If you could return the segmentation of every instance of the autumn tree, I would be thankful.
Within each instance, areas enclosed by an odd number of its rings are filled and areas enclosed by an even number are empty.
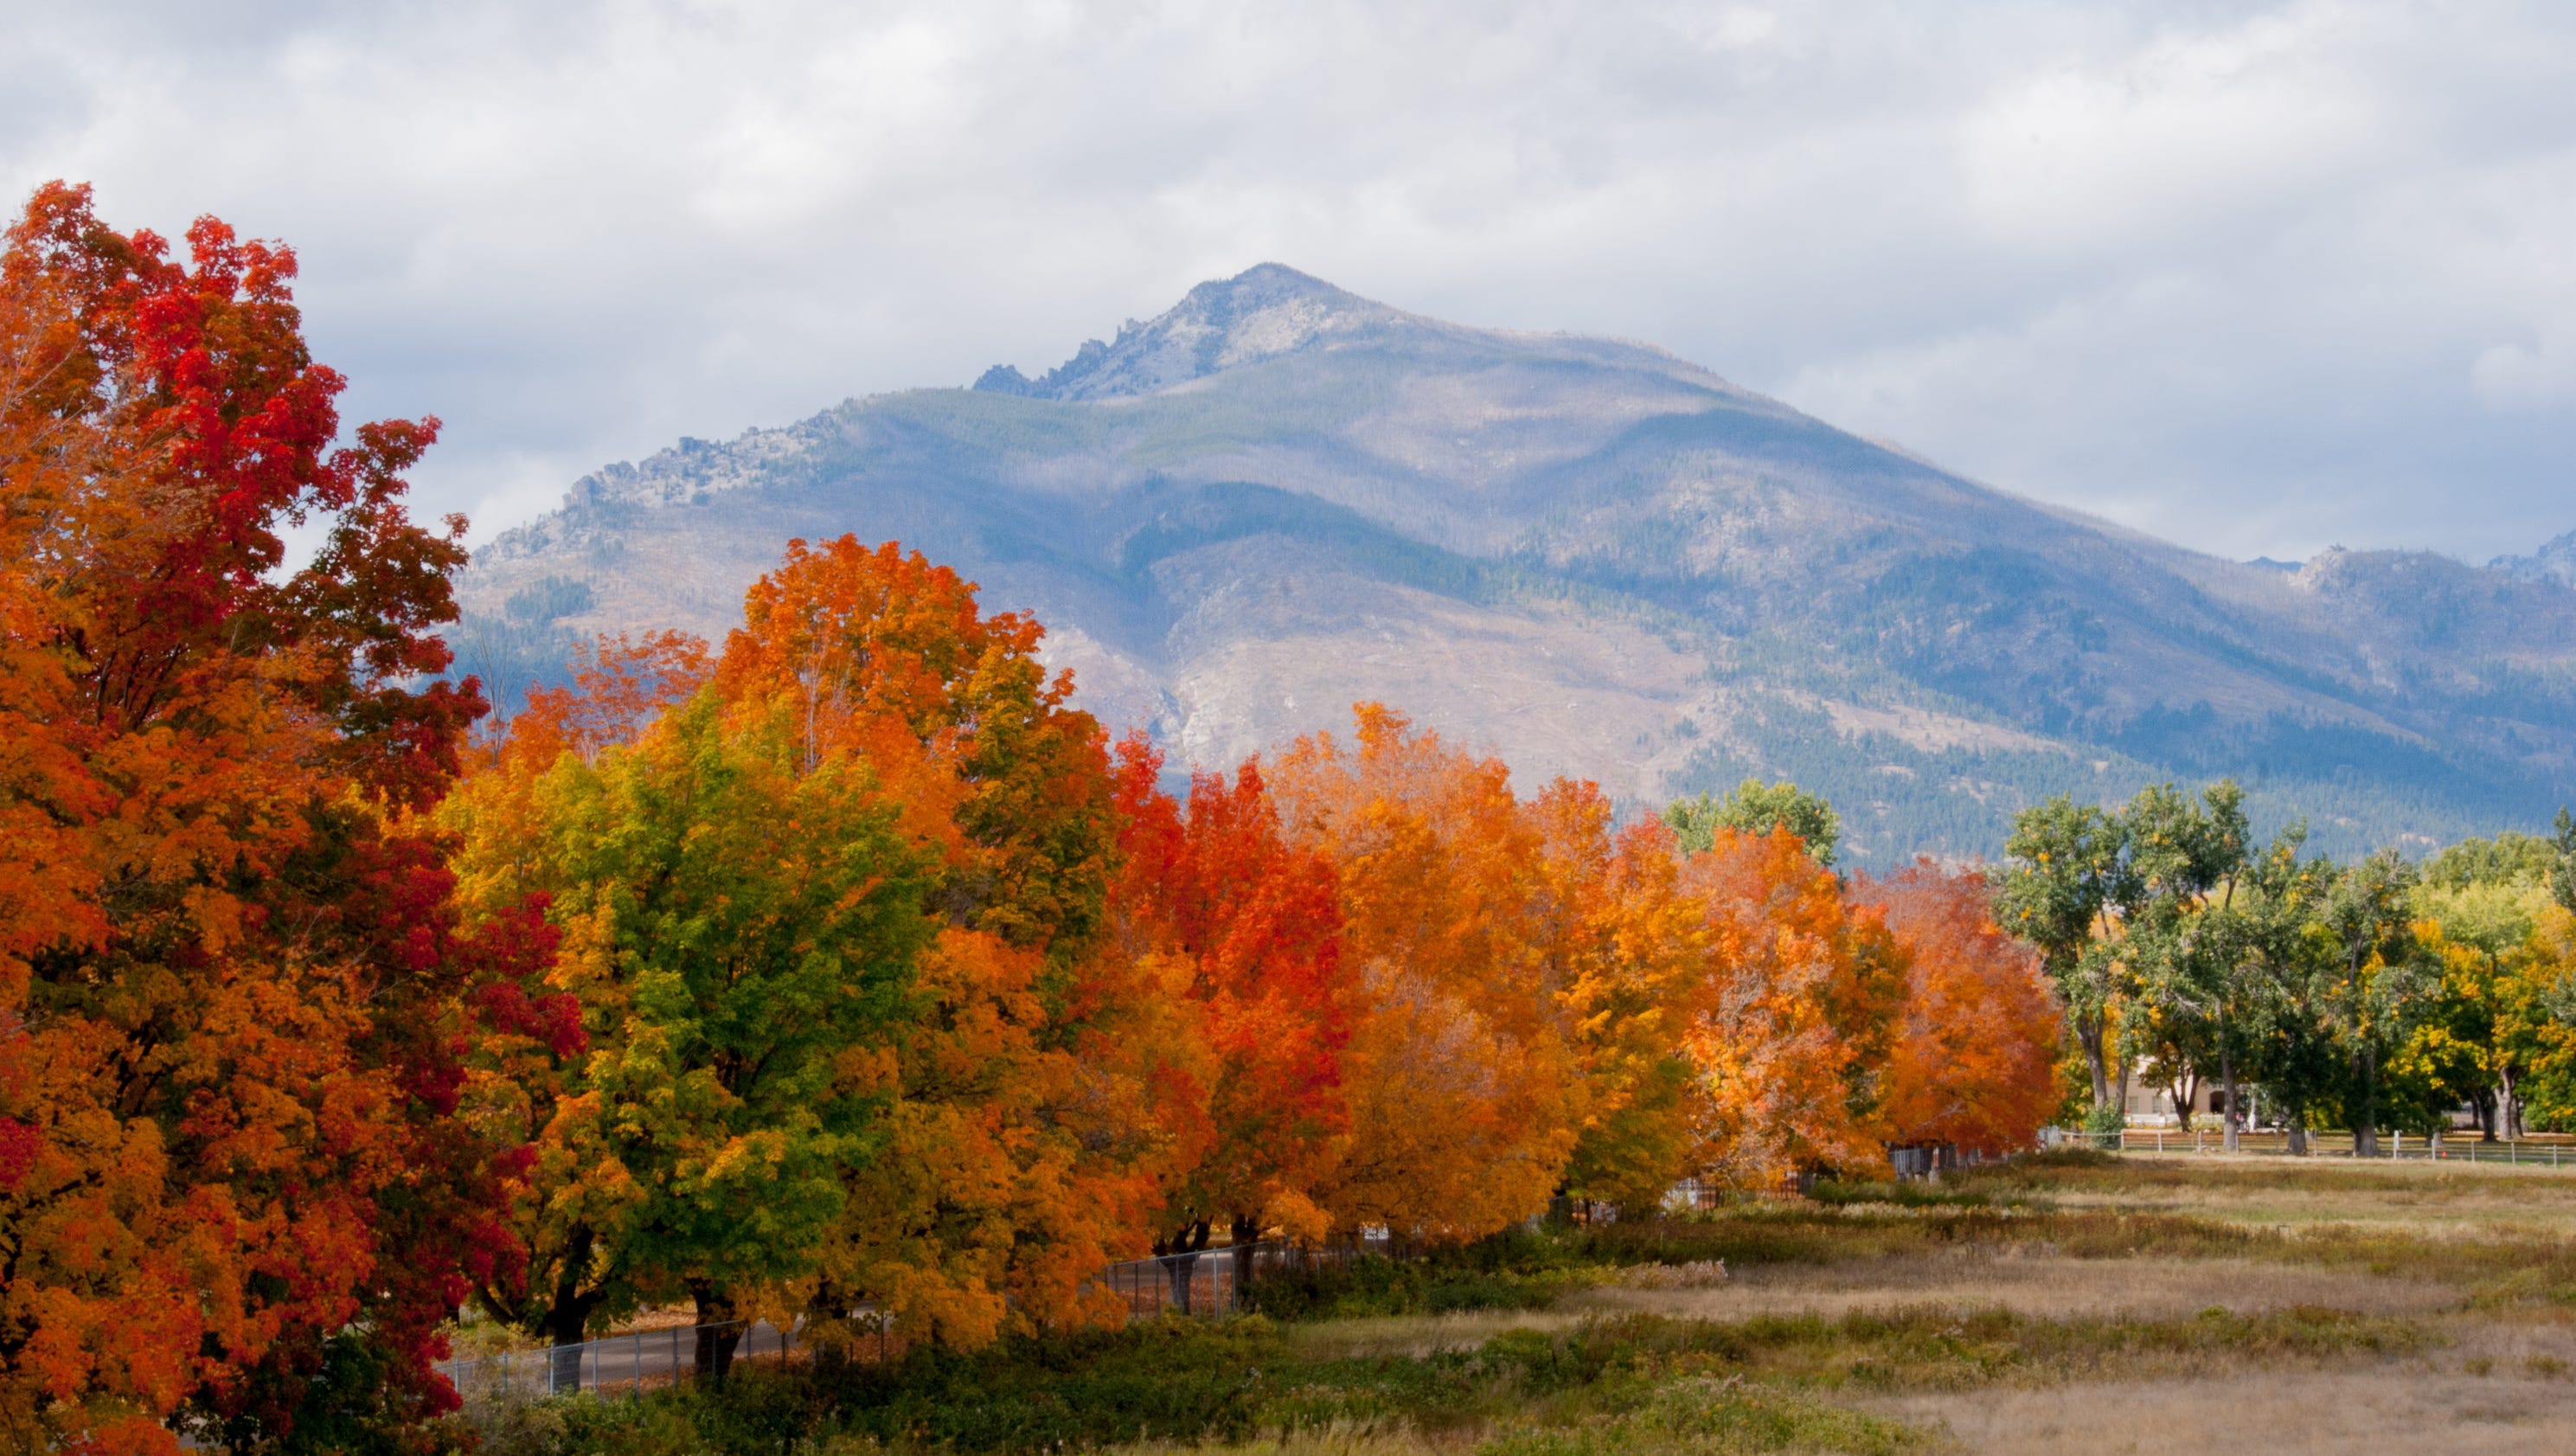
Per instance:
[[[1043,629],[1024,614],[981,612],[972,583],[890,543],[870,550],[846,536],[818,547],[792,541],[782,564],[746,594],[746,625],[727,640],[714,683],[733,713],[775,714],[808,764],[840,752],[867,764],[900,814],[898,829],[931,857],[923,897],[935,928],[892,1054],[887,1129],[880,1152],[854,1175],[807,1297],[824,1319],[870,1300],[925,1340],[976,1345],[1005,1330],[1111,1316],[1090,1277],[1144,1242],[1189,1101],[1170,1097],[1175,987],[1158,977],[1168,966],[1116,955],[1106,930],[1118,824],[1106,740],[1093,719],[1070,706],[1071,677],[1047,672],[1037,655]]]
[[[1683,890],[1674,833],[1662,822],[1651,821],[1614,830],[1612,806],[1595,784],[1560,779],[1547,786],[1528,808],[1542,834],[1541,887],[1529,936],[1546,957],[1560,1019],[1580,1077],[1573,1106],[1577,1138],[1565,1175],[1565,1193],[1576,1199],[1642,1209],[1655,1208],[1674,1183],[1700,1171],[1699,1104],[1686,1042],[1715,992],[1715,937],[1704,906]]]
[[[180,260],[152,233],[119,234],[95,218],[84,188],[39,188],[0,256],[0,828],[0,1429],[12,1450],[175,1451],[174,1423],[229,1443],[356,1446],[453,1398],[428,1367],[468,1274],[508,1263],[493,1154],[449,1116],[460,1074],[452,1050],[497,998],[545,1015],[523,985],[543,947],[467,934],[452,919],[437,846],[405,826],[445,786],[478,703],[471,686],[417,685],[441,670],[462,521],[428,530],[405,513],[403,475],[436,435],[435,421],[374,423],[341,436],[338,375],[310,358],[291,295],[294,254],[199,219]],[[298,566],[281,531],[318,528],[318,550]]]
[[[1159,790],[1162,755],[1139,735],[1118,745],[1117,768],[1123,866],[1113,898],[1124,956],[1177,958],[1203,1070],[1205,1106],[1205,1130],[1181,1151],[1181,1174],[1168,1189],[1157,1252],[1201,1250],[1220,1219],[1240,1249],[1274,1226],[1309,1239],[1324,1234],[1328,1220],[1314,1199],[1350,1126],[1341,1066],[1357,995],[1342,948],[1338,877],[1321,854],[1287,843],[1257,759],[1245,761],[1232,776],[1194,772],[1186,805]]]
[[[2478,1109],[2484,1138],[2521,1136],[2529,1078],[2550,1044],[2555,967],[2545,952],[2544,927],[2558,911],[2551,888],[2555,846],[2530,836],[2503,835],[2453,846],[2427,861],[2411,901],[2427,960],[2440,968],[2440,987],[2402,1049],[2403,1075],[2451,1106],[2464,1100]]]
[[[1801,839],[1784,827],[1758,835],[1719,830],[1711,849],[1688,858],[1681,884],[1705,906],[1713,941],[1714,994],[1686,1041],[1703,1099],[1708,1171],[1741,1186],[1767,1187],[1798,1171],[1865,1167],[1874,1162],[1885,1133],[1890,1087],[1886,1077],[1905,991],[1903,953],[1876,912],[1850,904],[1836,875],[1808,854]]]
[[[2060,1017],[2035,950],[2005,934],[1993,916],[1991,887],[1981,872],[1949,872],[1925,859],[1884,879],[1862,878],[1855,885],[1854,899],[1879,910],[1906,967],[1904,1000],[1888,1062],[1885,1125],[1893,1145],[1947,1143],[1999,1154],[2030,1146],[2057,1098],[2052,1063],[2061,1034]]]
[[[1357,968],[1361,1008],[1343,1059],[1351,1128],[1343,1154],[1317,1198],[1339,1228],[1381,1222],[1412,1238],[1477,1237],[1544,1209],[1576,1141],[1569,1103],[1578,1093],[1575,1063],[1558,1018],[1548,966],[1526,933],[1540,882],[1543,837],[1512,792],[1504,765],[1463,753],[1382,706],[1363,704],[1350,742],[1327,733],[1303,737],[1277,755],[1269,781],[1291,842],[1322,854],[1337,870],[1342,888],[1344,951]]]

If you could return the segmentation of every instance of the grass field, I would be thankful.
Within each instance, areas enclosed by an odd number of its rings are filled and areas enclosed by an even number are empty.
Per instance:
[[[924,1351],[895,1366],[748,1373],[721,1390],[602,1405],[585,1397],[489,1416],[486,1450],[505,1456],[599,1453],[1117,1450],[1137,1453],[1560,1456],[1600,1453],[1917,1452],[2571,1452],[2576,1436],[2576,1174],[2482,1166],[2132,1156],[2042,1158],[1928,1185],[1823,1187],[1814,1201],[1747,1204],[1694,1218],[1507,1239],[1436,1262],[1259,1291],[1267,1313],[1218,1323],[1171,1321],[954,1357]]]

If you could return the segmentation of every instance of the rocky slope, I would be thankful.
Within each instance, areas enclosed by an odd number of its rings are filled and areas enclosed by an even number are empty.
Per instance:
[[[741,589],[793,535],[899,539],[967,572],[992,606],[1034,610],[1104,721],[1148,726],[1187,761],[1223,764],[1294,733],[1342,724],[1354,699],[1382,699],[1533,774],[1578,772],[1636,803],[1758,774],[1793,776],[1842,804],[1863,858],[1994,851],[2012,808],[2050,791],[2114,795],[2151,778],[2238,774],[2272,820],[2305,815],[2337,849],[2537,823],[2576,792],[2576,591],[2555,571],[2482,569],[2424,554],[2332,552],[2300,565],[2225,562],[1987,488],[1843,432],[1642,344],[1472,329],[1399,312],[1274,264],[1196,288],[1176,307],[1034,379],[998,366],[970,389],[928,389],[853,401],[797,425],[679,447],[584,478],[556,513],[499,539],[467,574],[469,665],[524,676],[568,633],[670,624],[718,634],[736,620]]]

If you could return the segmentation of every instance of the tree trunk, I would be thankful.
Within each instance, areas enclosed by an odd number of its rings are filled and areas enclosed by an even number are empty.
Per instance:
[[[548,1315],[546,1330],[551,1346],[547,1385],[547,1394],[570,1394],[581,1389],[582,1348],[585,1341],[586,1309],[570,1313],[569,1317],[557,1318],[565,1312],[559,1303]]]
[[[2500,1107],[2500,1117],[2506,1138],[2518,1140],[2524,1136],[2522,1105],[2515,1091],[2514,1081],[2510,1068],[2500,1068],[2497,1094]]]
[[[2309,1151],[2303,1113],[2294,1113],[2287,1124],[2287,1152],[2293,1156],[2305,1156]]]
[[[2376,1083],[2376,1051],[2366,1047],[2356,1058],[2356,1074],[2361,1086],[2361,1101],[2360,1116],[2354,1119],[2355,1156],[2375,1156],[2379,1150],[2377,1131],[2378,1109],[2378,1089]]]
[[[818,1279],[805,1316],[808,1333],[834,1332],[820,1343],[812,1345],[812,1357],[817,1370],[836,1370],[848,1363],[849,1346],[844,1337],[848,1328],[850,1301],[829,1276]]]
[[[2220,1044],[2221,1073],[2224,1099],[2223,1146],[2227,1153],[2239,1152],[2242,1117],[2239,1091],[2231,1054],[2222,1029]]]
[[[2472,1095],[2471,1104],[2479,1125],[2481,1142],[2492,1143],[2498,1140],[2495,1110],[2495,1096],[2492,1090],[2485,1090]]]
[[[1260,1227],[1258,1219],[1253,1216],[1238,1214],[1231,1224],[1233,1271],[1232,1294],[1234,1307],[1242,1308],[1245,1293],[1254,1278],[1255,1246],[1259,1239]]]
[[[587,1319],[597,1303],[597,1294],[585,1294],[580,1287],[580,1279],[587,1269],[590,1240],[588,1233],[577,1233],[571,1240],[553,1296],[543,1318],[543,1328],[552,1347],[547,1382],[548,1393],[571,1393],[580,1389],[581,1345],[585,1342]]]
[[[2077,1018],[2078,1038],[2087,1060],[2092,1082],[2095,1110],[2100,1111],[2114,1106],[2105,1053],[2103,1015],[2098,1012]]]
[[[742,1336],[741,1328],[732,1324],[737,1318],[737,1305],[729,1292],[704,1279],[692,1279],[686,1282],[695,1302],[698,1327],[695,1336],[695,1372],[699,1381],[720,1384],[725,1379]]]

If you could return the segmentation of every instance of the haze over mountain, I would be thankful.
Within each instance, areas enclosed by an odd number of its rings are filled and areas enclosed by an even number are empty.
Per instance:
[[[1789,777],[1836,800],[1861,860],[1997,852],[2012,810],[2050,792],[2119,796],[2145,780],[2238,775],[2267,821],[2309,817],[2321,848],[2432,842],[2542,821],[2576,790],[2576,603],[2566,542],[2482,569],[2432,554],[2330,550],[2303,564],[2226,562],[1961,479],[1892,447],[1860,439],[1642,343],[1473,329],[1400,312],[1276,264],[1213,283],[1037,378],[997,366],[974,385],[856,399],[796,425],[678,447],[583,478],[557,512],[499,538],[466,573],[465,664],[513,691],[572,634],[671,624],[716,636],[738,620],[741,589],[795,536],[902,540],[981,583],[988,607],[1035,611],[1092,710],[1114,730],[1141,723],[1186,762],[1222,766],[1296,733],[1345,725],[1353,700],[1380,699],[1534,777],[1571,771],[1641,805],[1754,775]]]

